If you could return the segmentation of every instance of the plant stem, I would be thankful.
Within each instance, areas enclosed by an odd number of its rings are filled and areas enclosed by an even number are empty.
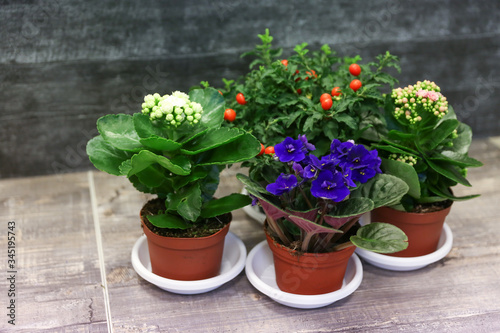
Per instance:
[[[314,209],[314,208],[304,192],[301,186],[298,186],[300,191],[306,202],[308,206],[311,210]]]
[[[333,235],[335,236],[332,238],[332,242],[335,242],[343,236],[359,219],[358,217],[355,217],[351,219],[340,228],[341,231],[343,231],[343,233],[339,233]]]
[[[281,229],[277,224],[277,223],[274,219],[269,216],[266,216],[266,221],[267,219],[268,224],[272,230],[272,231],[276,233],[285,246],[291,245],[290,244],[290,243],[287,237],[286,237]]]
[[[349,247],[354,246],[354,244],[350,241],[343,243],[338,245],[333,248],[333,251],[339,251]]]
[[[306,235],[303,241],[302,240],[302,245],[301,249],[303,252],[307,252],[308,247],[311,239],[314,234],[312,233],[306,233]]]

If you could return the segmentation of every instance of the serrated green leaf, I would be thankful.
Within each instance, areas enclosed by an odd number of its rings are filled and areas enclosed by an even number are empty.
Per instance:
[[[261,147],[260,143],[256,138],[246,132],[244,135],[239,137],[235,140],[211,150],[208,154],[202,153],[199,157],[199,161],[198,165],[202,166],[205,165],[216,165],[231,164],[244,161],[256,156],[260,151]]]
[[[118,149],[112,146],[105,141],[101,135],[99,135],[88,141],[86,148],[86,152],[90,160],[94,165],[98,169],[107,173],[118,176],[123,175],[120,169],[120,165],[131,157],[132,153]]]
[[[248,196],[236,193],[220,198],[209,201],[203,205],[201,211],[200,216],[204,218],[208,218],[217,216],[234,211],[235,210],[241,208],[250,204],[252,200]]]
[[[357,247],[370,251],[380,253],[392,253],[402,251],[408,247],[408,238],[402,230],[391,224],[374,222],[366,225],[357,230],[356,236],[351,236],[350,240]]]
[[[173,159],[171,160],[163,156],[155,154],[146,150],[144,150],[132,156],[131,163],[132,168],[129,170],[128,176],[134,175],[140,172],[151,165],[157,163],[168,170],[175,174],[180,175],[188,175],[190,172],[190,164],[187,164],[184,156],[180,155],[177,161]]]
[[[118,149],[133,152],[137,152],[143,149],[139,136],[135,130],[132,116],[125,114],[111,114],[99,118],[97,122],[97,128],[103,139],[110,145]]]
[[[336,121],[344,123],[352,129],[356,129],[358,128],[358,124],[354,118],[345,113],[337,113],[339,114],[335,114],[334,117]]]
[[[181,152],[185,154],[192,155],[199,154],[205,151],[207,151],[223,145],[233,141],[245,134],[245,132],[240,130],[236,128],[219,128],[210,130],[194,139],[182,146]]]

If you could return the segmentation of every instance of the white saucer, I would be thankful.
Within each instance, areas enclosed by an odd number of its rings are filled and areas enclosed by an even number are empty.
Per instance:
[[[132,250],[131,259],[133,267],[142,278],[164,290],[179,294],[197,294],[207,292],[215,289],[237,276],[243,269],[245,265],[246,254],[246,249],[242,241],[230,231],[225,238],[224,248],[220,272],[219,275],[208,279],[192,281],[182,281],[165,278],[152,273],[148,249],[147,239],[144,234],[137,240]]]
[[[243,211],[251,218],[261,224],[265,224],[264,223],[266,219],[266,216],[261,210],[260,206],[256,205],[255,206],[249,205],[243,207]],[[241,194],[248,195],[247,189],[243,188],[241,192]]]
[[[442,232],[439,241],[437,250],[429,254],[416,257],[395,257],[373,252],[358,248],[354,251],[362,258],[369,263],[380,268],[395,271],[410,271],[420,269],[445,257],[451,250],[453,242],[453,236],[450,227],[445,223],[444,223]],[[361,224],[364,225],[363,221],[360,220]]]
[[[265,239],[251,250],[246,261],[246,266],[245,270],[248,279],[255,288],[277,302],[290,307],[305,309],[317,308],[329,305],[337,301],[346,297],[355,291],[361,283],[363,276],[363,268],[360,260],[354,253],[349,260],[342,288],[339,290],[329,293],[317,295],[300,295],[284,292],[279,289],[276,283],[275,273],[272,253]]]

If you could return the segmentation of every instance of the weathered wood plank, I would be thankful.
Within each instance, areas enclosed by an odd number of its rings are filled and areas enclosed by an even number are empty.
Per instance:
[[[16,314],[16,330],[21,332],[50,331],[83,332],[106,327],[106,319],[101,281],[86,173],[78,173],[58,178],[54,176],[5,180],[0,181],[0,200],[2,207],[0,218],[3,230],[0,231],[0,247],[3,253],[7,253],[7,221],[15,221],[16,247],[16,290],[15,294]],[[5,309],[8,285],[5,277],[7,268],[7,255],[2,258],[2,278],[0,284],[3,296],[2,308]],[[0,326],[1,331],[15,327],[8,324],[4,309]]]

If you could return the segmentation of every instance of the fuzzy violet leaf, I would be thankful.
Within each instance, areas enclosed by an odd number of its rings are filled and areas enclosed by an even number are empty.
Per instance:
[[[402,251],[408,247],[408,238],[402,230],[390,224],[375,222],[366,225],[360,228],[355,235],[350,237],[350,241],[357,247],[370,251],[380,253],[392,253]]]

